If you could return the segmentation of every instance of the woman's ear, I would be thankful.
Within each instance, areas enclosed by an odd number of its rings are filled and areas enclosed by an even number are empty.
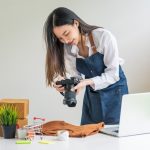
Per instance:
[[[79,25],[79,22],[76,20],[74,20],[74,24],[72,24],[76,27],[80,26]]]

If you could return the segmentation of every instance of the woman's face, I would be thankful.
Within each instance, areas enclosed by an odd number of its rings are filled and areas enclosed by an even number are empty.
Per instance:
[[[71,45],[77,45],[80,41],[80,33],[78,27],[79,26],[78,22],[74,22],[74,24],[72,25],[67,25],[57,26],[53,28],[53,32],[57,38],[58,38],[60,42]]]

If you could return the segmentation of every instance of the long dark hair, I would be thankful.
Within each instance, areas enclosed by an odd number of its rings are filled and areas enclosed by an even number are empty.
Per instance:
[[[79,22],[79,30],[81,34],[89,33],[93,30],[99,27],[95,26],[93,26],[86,23],[80,18],[72,11],[68,9],[63,7],[59,7],[52,11],[48,17],[44,25],[44,35],[46,46],[47,51],[46,58],[46,64],[45,68],[46,74],[46,82],[48,86],[52,86],[52,83],[55,77],[59,75],[64,76],[66,75],[65,63],[64,58],[64,44],[60,42],[54,34],[53,32],[53,28],[57,26],[67,25],[71,25],[75,22],[73,21],[76,20]],[[81,40],[82,42],[82,37]]]

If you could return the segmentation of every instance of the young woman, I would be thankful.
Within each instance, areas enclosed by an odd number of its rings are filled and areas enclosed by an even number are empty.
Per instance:
[[[86,23],[80,18],[72,11],[68,9],[63,7],[59,7],[54,10],[50,14],[47,19],[44,26],[44,32],[47,51],[46,58],[46,77],[47,85],[51,86],[53,85],[56,90],[60,92],[64,92],[64,88],[60,85],[56,85],[54,81],[60,80],[67,77],[67,75],[73,76],[77,76],[84,75],[85,78],[78,84],[73,88],[78,92],[84,87],[86,87],[83,104],[82,113],[81,124],[88,124],[102,122],[102,121],[106,124],[115,124],[119,123],[121,103],[123,95],[128,93],[128,90],[126,78],[121,67],[123,63],[123,59],[119,58],[117,44],[115,37],[111,33],[111,32],[101,27],[93,26]]]

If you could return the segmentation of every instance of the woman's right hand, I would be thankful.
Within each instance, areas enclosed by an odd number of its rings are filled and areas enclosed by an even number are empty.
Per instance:
[[[64,86],[60,85],[56,85],[56,81],[53,85],[54,88],[59,92],[64,92]]]
[[[57,81],[56,80],[53,84],[53,87],[59,92],[64,92],[64,86],[60,85],[57,85],[56,82],[58,81],[64,80],[64,78],[62,77],[58,77]]]

